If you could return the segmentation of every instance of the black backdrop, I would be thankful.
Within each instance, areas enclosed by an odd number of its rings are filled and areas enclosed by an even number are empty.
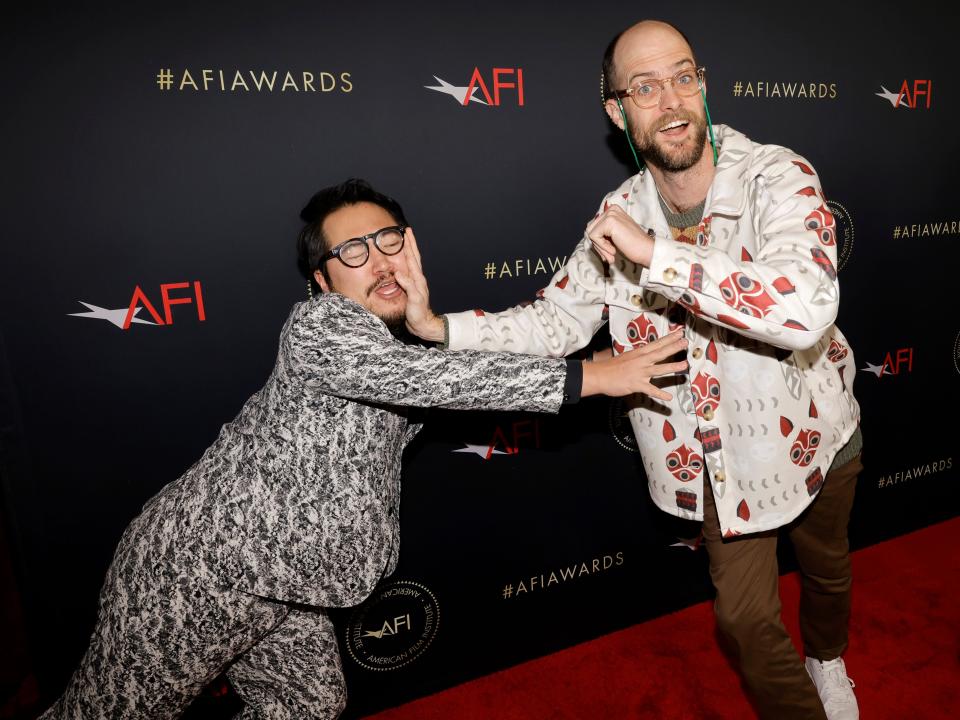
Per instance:
[[[47,692],[58,692],[85,646],[95,615],[97,590],[122,529],[151,495],[190,466],[272,368],[279,329],[292,303],[306,296],[293,253],[299,208],[317,188],[358,175],[399,199],[417,231],[436,310],[495,309],[532,297],[576,242],[603,194],[631,174],[630,160],[599,106],[599,58],[611,35],[653,10],[642,6],[487,2],[468,6],[304,3],[137,9],[128,4],[21,9],[0,30],[7,101],[1,115],[4,258],[0,268],[0,419],[3,423],[2,504],[13,547],[35,666]],[[960,323],[954,314],[960,214],[955,198],[957,82],[953,53],[956,11],[934,11],[933,4],[880,2],[858,12],[834,3],[726,5],[696,0],[663,15],[686,30],[707,73],[712,116],[757,140],[785,145],[805,155],[818,171],[839,223],[843,301],[838,322],[856,350],[866,452],[850,536],[857,548],[958,514],[952,419],[960,382]],[[366,631],[394,618],[393,648],[420,655],[404,666],[367,670],[343,647],[353,715],[386,707],[710,597],[704,557],[678,542],[698,532],[653,508],[617,405],[597,398],[558,416],[436,413],[406,458],[399,579],[427,589],[439,621],[430,646],[403,643],[432,633],[394,622],[413,606],[371,607],[361,623]],[[465,88],[476,74],[482,81],[469,105],[426,86]],[[120,327],[137,287],[165,323],[159,326],[144,301],[127,331]],[[347,633],[351,612],[336,617]]]

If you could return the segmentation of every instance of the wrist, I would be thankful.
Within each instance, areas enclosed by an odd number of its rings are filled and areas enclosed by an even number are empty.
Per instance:
[[[414,334],[426,341],[447,344],[447,333],[445,319],[441,316],[432,315],[430,319],[422,323],[411,329]]]
[[[601,385],[601,378],[602,372],[599,365],[591,362],[582,361],[582,367],[583,375],[581,391],[581,398],[598,394],[602,394]]]

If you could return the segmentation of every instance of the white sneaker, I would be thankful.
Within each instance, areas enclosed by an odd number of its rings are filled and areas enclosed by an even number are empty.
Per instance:
[[[859,720],[859,713],[857,701],[853,691],[855,685],[854,681],[848,678],[843,660],[839,658],[825,662],[807,656],[805,663],[805,667],[819,693],[828,720]]]

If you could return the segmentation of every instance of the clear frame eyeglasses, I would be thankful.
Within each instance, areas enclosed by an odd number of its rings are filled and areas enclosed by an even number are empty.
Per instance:
[[[361,267],[366,263],[370,256],[369,243],[371,239],[379,251],[385,255],[397,255],[403,248],[407,226],[398,225],[383,228],[363,236],[349,239],[333,248],[321,257],[318,262],[318,267],[331,258],[336,257],[345,265],[352,268]]]
[[[614,90],[612,94],[619,99],[629,96],[637,107],[643,109],[650,108],[659,104],[664,87],[670,83],[679,96],[693,96],[700,92],[703,86],[706,67],[685,67],[671,77],[663,79],[651,78],[643,78],[636,81],[629,88],[622,90]]]

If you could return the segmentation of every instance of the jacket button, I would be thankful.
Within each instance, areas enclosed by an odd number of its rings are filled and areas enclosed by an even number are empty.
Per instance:
[[[642,303],[642,296],[639,294],[635,294],[631,296],[630,301],[634,306],[639,307]]]
[[[703,356],[703,352],[702,350],[699,346],[692,351],[692,356],[694,359],[698,359]]]
[[[713,479],[718,483],[723,483],[725,480],[725,476],[722,470],[720,470],[713,474]]]
[[[711,421],[714,417],[714,410],[709,406],[703,409],[703,418],[708,421]]]
[[[664,279],[668,282],[672,282],[676,278],[677,274],[676,270],[670,267],[669,267],[664,270],[663,275]]]

